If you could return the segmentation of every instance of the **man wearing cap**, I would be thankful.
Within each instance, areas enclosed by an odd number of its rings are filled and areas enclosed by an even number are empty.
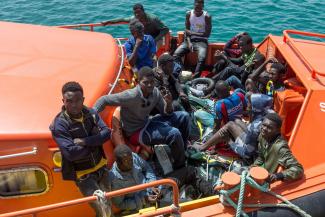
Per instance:
[[[282,137],[280,132],[282,123],[280,116],[276,113],[268,113],[265,117],[262,123],[261,128],[260,134],[258,140],[258,156],[253,165],[258,166],[264,167],[270,174],[268,181],[272,183],[273,182],[279,180],[283,181],[294,180],[302,178],[304,170],[302,166],[292,154],[289,148],[286,140]],[[280,166],[284,169],[278,173],[278,168]]]
[[[142,67],[147,66],[152,68],[153,66],[153,58],[155,57],[156,51],[156,45],[154,40],[152,36],[150,35],[145,35],[144,32],[144,26],[139,20],[135,19],[130,21],[129,28],[132,35],[127,41],[124,45],[125,47],[127,56],[130,64],[133,68],[136,71],[140,70]]]
[[[154,68],[155,86],[160,90],[163,95],[165,91],[169,91],[173,99],[173,102],[174,110],[181,110],[181,108],[179,102],[179,98],[183,102],[188,101],[188,97],[187,96],[184,92],[177,78],[175,78],[174,73],[174,59],[170,54],[166,53],[164,53],[159,57],[158,62],[158,67]]]

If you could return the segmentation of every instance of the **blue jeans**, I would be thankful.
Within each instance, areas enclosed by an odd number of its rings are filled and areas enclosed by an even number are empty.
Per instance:
[[[85,197],[90,196],[92,196],[94,192],[95,191],[99,189],[103,191],[108,191],[110,190],[108,173],[109,169],[104,166],[96,171],[89,174],[87,174],[76,180],[76,184],[81,192]],[[100,205],[96,202],[89,202],[90,206],[94,209],[96,213],[96,217],[104,216],[102,214],[102,213]],[[108,206],[109,210],[105,211],[108,213],[111,211],[110,208],[112,206]]]
[[[240,79],[234,75],[230,76],[230,77],[226,79],[226,83],[227,82],[229,86],[233,87],[235,89],[239,89],[237,88],[244,90],[245,90],[245,88],[242,84]]]
[[[208,44],[205,42],[199,41],[201,42],[192,42],[193,48],[194,51],[198,53],[198,62],[196,66],[195,73],[200,73],[203,69],[205,61],[207,54]],[[174,54],[173,55],[178,63],[181,64],[181,58],[186,54],[190,52],[190,50],[187,42],[183,42],[176,50]]]
[[[142,136],[142,140],[143,144],[152,146],[158,144],[167,144],[171,149],[173,160],[173,168],[177,169],[185,166],[185,157],[186,143],[188,139],[190,131],[190,118],[187,112],[177,111],[167,116],[157,115],[153,117],[148,125],[143,132]]]

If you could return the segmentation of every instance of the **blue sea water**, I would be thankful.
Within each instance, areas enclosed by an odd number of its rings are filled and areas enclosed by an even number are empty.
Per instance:
[[[205,0],[205,9],[212,15],[213,23],[213,28],[210,41],[225,41],[237,33],[243,31],[249,32],[252,35],[255,42],[261,41],[267,34],[281,35],[283,30],[288,29],[294,29],[314,32],[325,33],[325,0],[218,0]],[[127,17],[132,15],[132,5],[141,1],[122,0],[13,0],[0,0],[0,20],[47,25],[56,25],[87,23],[94,23],[120,17]],[[166,0],[162,1],[146,0],[142,0],[141,2],[147,11],[158,15],[173,32],[173,34],[184,29],[185,16],[185,12],[193,7],[193,0]],[[117,37],[127,37],[129,33],[127,26],[110,27],[100,28],[99,31],[107,32]]]

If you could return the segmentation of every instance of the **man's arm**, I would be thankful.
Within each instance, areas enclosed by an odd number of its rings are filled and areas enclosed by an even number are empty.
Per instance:
[[[228,58],[228,60],[235,64],[240,66],[244,64],[244,61],[242,57],[237,57],[239,58]]]
[[[191,33],[190,28],[190,16],[191,12],[189,10],[186,14],[185,25],[185,30],[184,35],[186,43],[187,41],[188,47],[191,51],[193,48],[192,44],[190,40],[190,31]]]
[[[144,198],[141,198],[141,192],[136,192],[133,197],[125,197],[124,195],[112,198],[112,202],[120,209],[123,210],[138,210],[143,208],[143,204]],[[115,190],[123,189],[125,187],[122,187],[118,188],[112,189]],[[130,185],[129,187],[131,187]]]
[[[301,178],[303,175],[304,171],[302,166],[292,154],[292,153],[288,147],[284,147],[279,150],[279,156],[280,156],[279,160],[279,164],[285,168],[284,170],[279,173],[282,174],[283,178],[283,180],[295,180]],[[281,180],[281,176],[280,174],[280,178]]]
[[[157,52],[157,48],[155,40],[152,36],[149,35],[149,40],[150,50],[152,58],[155,58],[155,56]]]
[[[237,56],[241,54],[241,50],[239,48],[235,49],[237,48],[232,48],[233,44],[238,40],[238,35],[235,36],[227,42],[226,43],[224,47],[224,51],[228,54],[226,55],[230,55],[233,54]]]
[[[96,133],[96,135],[94,135],[84,138],[86,147],[87,146],[100,146],[109,139],[111,138],[111,131],[106,125],[99,115],[96,112],[95,116],[96,122],[96,126],[93,127],[98,128],[99,132]]]
[[[169,28],[156,16],[155,15],[154,21],[157,26],[160,31],[158,35],[156,36],[154,40],[155,40],[155,42],[159,41],[161,39],[169,32]]]
[[[153,181],[156,181],[157,179],[152,169],[149,164],[136,154],[134,152],[133,157],[134,157],[136,162],[139,164],[142,169],[142,173],[143,172],[146,179],[146,181],[144,182],[149,183]]]
[[[110,20],[100,22],[102,23],[100,24],[103,24],[105,26],[109,24],[128,24],[132,18],[133,17],[128,17],[130,18],[118,18]]]
[[[107,95],[102,96],[98,99],[93,107],[94,110],[98,113],[102,111],[103,111],[106,106],[125,106],[129,104],[132,97],[129,92],[129,90],[127,90],[119,93]]]
[[[254,72],[253,70],[253,73],[248,76],[251,79],[255,81],[259,79],[258,78],[261,74],[264,70],[265,72],[265,68],[268,63],[273,63],[278,61],[274,58],[271,58],[263,62]]]
[[[135,66],[138,56],[138,50],[141,44],[143,39],[137,38],[135,43],[133,47],[133,45],[130,40],[130,39],[124,44],[129,62],[132,67]]]
[[[136,154],[133,154],[135,161],[141,168],[145,178],[145,183],[149,183],[157,180],[156,176],[155,176],[154,172],[150,166],[149,164]],[[156,193],[153,190],[153,188],[148,188],[147,191],[147,196],[153,195]]]
[[[169,93],[164,96],[163,97],[159,90],[158,89],[158,101],[155,107],[157,108],[160,113],[160,114],[164,115],[165,114],[171,114],[173,112],[172,99],[171,94]]]
[[[74,141],[71,135],[70,135],[68,127],[63,123],[56,123],[58,124],[54,124],[54,129],[51,129],[53,138],[56,142],[58,145],[63,156],[71,162],[88,156],[90,152],[88,148],[79,145],[74,143]]]
[[[254,162],[253,165],[256,166],[261,166],[265,163],[264,162],[263,158],[259,153],[258,156]]]

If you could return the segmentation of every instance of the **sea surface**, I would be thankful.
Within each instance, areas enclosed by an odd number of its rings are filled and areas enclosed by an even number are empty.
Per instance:
[[[288,29],[292,29],[315,32],[325,33],[325,0],[218,0],[205,0],[205,9],[212,15],[213,27],[210,41],[224,42],[239,32],[245,31],[251,34],[255,42],[259,42],[270,33],[276,35],[281,35],[283,30]],[[132,5],[141,1],[121,0],[0,0],[0,20],[45,25],[58,25],[88,23],[94,23],[115,18],[132,16]],[[185,16],[186,11],[193,8],[193,0],[142,0],[141,2],[144,6],[146,11],[157,15],[175,34],[179,31],[184,30]],[[114,37],[127,37],[129,33],[127,26],[119,26],[99,28],[99,31],[111,33]]]

